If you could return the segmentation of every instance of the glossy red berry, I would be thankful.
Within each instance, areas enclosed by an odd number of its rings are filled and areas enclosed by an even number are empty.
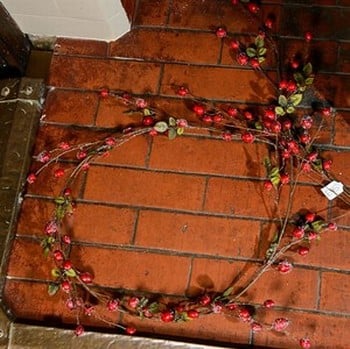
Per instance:
[[[168,322],[172,322],[174,320],[174,316],[173,312],[169,311],[163,311],[161,314],[161,321],[168,323]]]
[[[284,80],[281,80],[279,84],[279,89],[283,90],[288,88],[288,81]]]
[[[54,259],[58,262],[62,261],[64,259],[64,255],[62,251],[59,250],[55,250],[53,253],[53,255]]]
[[[292,234],[294,238],[299,239],[303,238],[305,234],[305,232],[304,228],[300,227],[296,227],[293,231]]]
[[[216,36],[219,38],[223,38],[227,36],[227,32],[225,28],[221,27],[217,28],[216,32]]]
[[[199,302],[202,306],[206,306],[210,304],[211,302],[211,297],[208,295],[204,295],[200,297]]]
[[[182,86],[180,86],[177,91],[177,94],[182,97],[186,96],[189,92],[189,91],[186,87]]]
[[[239,310],[238,315],[240,319],[244,322],[250,322],[251,318],[251,315],[248,309],[244,308],[243,308]]]
[[[67,260],[63,262],[63,266],[62,264],[64,270],[68,270],[72,269],[72,265],[73,266],[71,261],[69,260]]]
[[[277,271],[278,271],[282,274],[286,274],[292,271],[293,267],[293,266],[289,261],[285,260],[284,260],[280,262],[279,263],[277,267]]]
[[[295,92],[297,90],[297,86],[295,82],[293,81],[289,81],[287,85],[287,91],[293,93],[291,92]]]
[[[154,119],[152,116],[148,115],[146,116],[144,116],[142,120],[142,124],[145,126],[151,126],[153,125],[155,120]]]
[[[235,50],[238,50],[240,48],[240,44],[238,40],[232,40],[230,44],[230,47]]]
[[[332,231],[336,231],[338,228],[336,223],[332,222],[330,222],[329,224],[328,222],[327,228]]]
[[[259,60],[256,58],[251,58],[249,61],[250,64],[253,69],[258,69],[260,66]]]
[[[300,141],[304,144],[309,144],[311,141],[311,136],[307,133],[303,133],[305,134],[300,135]]]
[[[45,226],[45,231],[46,235],[51,236],[58,232],[58,227],[57,222],[53,220],[54,221],[49,221]]]
[[[252,322],[250,325],[251,328],[253,332],[258,332],[262,331],[263,327],[260,323],[256,322]]]
[[[289,183],[290,182],[290,178],[289,174],[285,173],[281,173],[283,174],[280,174],[280,180],[281,184],[285,185]]]
[[[245,143],[253,143],[255,139],[255,137],[252,133],[248,132],[246,132],[241,135],[242,142],[243,141]]]
[[[248,56],[244,53],[239,53],[241,54],[238,54],[237,58],[237,62],[241,65],[247,65],[249,61],[249,60]]]
[[[197,310],[193,309],[187,311],[187,316],[192,319],[198,318],[199,316],[199,312]]]
[[[274,330],[278,332],[282,332],[287,328],[289,324],[289,320],[285,318],[278,318],[276,319],[275,319],[272,325],[272,327]]]
[[[213,121],[216,123],[221,123],[223,120],[223,116],[219,114],[215,114],[213,117]]]
[[[138,307],[140,301],[139,298],[135,297],[130,297],[128,301],[128,306],[133,309],[137,308],[137,305]]]
[[[202,121],[208,124],[209,124],[213,122],[213,120],[212,116],[211,116],[207,114],[206,114],[202,117]]]
[[[36,181],[37,177],[34,173],[30,173],[27,178],[27,182],[30,184],[32,184]]]
[[[304,37],[306,42],[310,42],[313,38],[313,34],[312,33],[308,31],[309,32],[305,32]]]
[[[71,196],[72,194],[72,189],[70,188],[65,188],[63,192],[63,195],[66,196]]]
[[[300,65],[300,62],[298,60],[294,59],[293,59],[290,64],[292,65],[290,66],[294,69],[298,69]]]
[[[272,29],[274,23],[272,19],[273,18],[268,18],[264,21],[266,22],[264,23],[266,28],[271,29]]]
[[[62,290],[67,293],[69,293],[71,291],[72,287],[69,281],[68,280],[64,280],[63,282],[62,280],[61,286]]]
[[[222,137],[225,141],[231,141],[233,138],[233,136],[230,132],[226,131],[227,132],[223,132]]]
[[[332,165],[332,160],[326,160],[322,161],[322,167],[324,171],[329,171],[331,169]]]
[[[102,89],[100,92],[100,97],[105,98],[107,98],[109,95],[110,94],[108,89]]]
[[[301,168],[303,172],[307,173],[311,172],[312,167],[310,163],[308,162],[303,162],[301,166]]]
[[[328,107],[329,108],[323,108],[322,111],[322,115],[328,117],[332,114],[332,108]]]
[[[271,180],[266,180],[264,183],[264,189],[268,191],[270,191],[273,187],[273,182],[272,184]]]
[[[238,109],[233,107],[229,107],[227,110],[228,115],[233,118],[237,116],[238,114]]]
[[[71,239],[69,235],[63,235],[62,238],[62,242],[66,244],[71,244]]]
[[[129,326],[125,328],[125,333],[129,335],[132,335],[136,333],[136,328],[131,326]]]
[[[63,169],[60,168],[54,171],[54,176],[55,178],[59,178],[64,176],[65,172]]]
[[[77,159],[80,160],[81,160],[87,157],[87,153],[83,150],[80,150],[76,155]]]
[[[203,105],[197,104],[195,106],[194,104],[193,111],[194,111],[196,115],[201,116],[205,113],[205,107]]]
[[[308,231],[307,237],[309,241],[315,240],[317,237],[317,233],[314,231],[310,231],[309,233]]]
[[[118,310],[119,304],[120,304],[119,300],[114,299],[107,301],[107,309],[110,311],[114,311]]]
[[[284,120],[282,123],[282,129],[285,131],[287,131],[291,129],[292,125],[292,124],[291,120]]]
[[[82,282],[87,284],[92,283],[93,279],[93,276],[88,272],[84,272],[80,274],[80,278],[82,281]]]
[[[269,120],[274,121],[276,118],[276,114],[274,110],[275,109],[266,109],[264,112],[264,117]]]
[[[306,157],[307,160],[311,162],[312,162],[316,161],[318,157],[318,153],[316,152],[313,152],[309,153]]]
[[[70,148],[70,146],[68,142],[61,142],[58,146],[60,149],[65,150],[69,150]]]
[[[258,13],[260,9],[258,5],[256,3],[250,2],[248,5],[248,9],[251,13],[256,14]]]
[[[307,212],[304,217],[305,218],[305,222],[309,223],[314,222],[314,221],[316,218],[316,213],[312,212]]]

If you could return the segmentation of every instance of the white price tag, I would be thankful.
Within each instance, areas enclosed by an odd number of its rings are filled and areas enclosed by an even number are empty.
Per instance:
[[[321,189],[322,193],[326,196],[328,200],[332,200],[341,194],[344,190],[344,186],[341,182],[333,181]]]

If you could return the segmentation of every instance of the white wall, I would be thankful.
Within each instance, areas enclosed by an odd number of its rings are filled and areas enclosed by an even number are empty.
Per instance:
[[[116,39],[125,33],[130,29],[130,25],[124,9],[120,0],[2,0],[3,4],[17,23],[23,32],[30,34],[48,36],[73,37],[79,38],[96,39],[108,41]]]

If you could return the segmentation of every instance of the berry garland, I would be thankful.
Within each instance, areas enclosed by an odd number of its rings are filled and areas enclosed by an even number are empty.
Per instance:
[[[45,255],[52,257],[55,265],[50,272],[55,280],[48,285],[48,293],[52,296],[61,290],[67,294],[66,307],[77,314],[76,336],[85,332],[81,320],[82,316],[93,316],[130,334],[137,330],[133,327],[111,322],[99,315],[95,307],[87,301],[89,295],[103,304],[110,312],[125,313],[136,317],[161,321],[165,323],[187,321],[211,314],[221,314],[237,318],[248,325],[255,332],[266,330],[285,332],[289,324],[288,318],[277,318],[269,325],[258,321],[260,307],[241,301],[241,296],[268,270],[273,268],[285,275],[293,270],[293,264],[285,258],[286,252],[291,250],[303,256],[307,255],[312,244],[325,230],[337,230],[335,222],[327,222],[315,212],[301,212],[293,213],[291,208],[299,174],[303,173],[316,176],[326,185],[337,179],[331,172],[331,160],[323,158],[315,142],[320,132],[330,117],[335,115],[335,110],[324,100],[319,108],[306,111],[301,106],[304,101],[305,92],[311,90],[316,91],[313,86],[314,76],[312,65],[307,59],[292,60],[287,73],[277,70],[277,81],[273,81],[266,73],[263,66],[269,48],[274,53],[278,67],[280,60],[278,50],[271,34],[273,19],[267,18],[251,45],[244,45],[222,27],[216,29],[216,36],[221,39],[228,40],[239,64],[248,66],[260,73],[271,83],[276,93],[275,102],[257,112],[228,105],[220,106],[205,99],[194,96],[186,86],[175,86],[178,95],[184,98],[199,122],[192,123],[185,119],[169,115],[151,105],[143,98],[126,93],[104,89],[98,92],[101,98],[113,98],[125,105],[129,113],[141,119],[138,127],[129,127],[101,139],[81,144],[60,143],[55,149],[43,151],[33,158],[42,165],[27,176],[27,182],[32,185],[44,169],[68,157],[76,164],[70,171],[61,166],[53,172],[54,178],[68,177],[60,194],[54,199],[55,207],[52,217],[45,226],[45,236],[41,243]],[[266,179],[263,185],[266,191],[275,190],[277,203],[282,191],[289,190],[289,201],[284,217],[279,217],[278,229],[266,252],[265,257],[253,275],[239,291],[235,291],[235,284],[229,285],[223,292],[211,293],[206,292],[195,298],[185,298],[180,301],[170,303],[151,297],[119,293],[118,298],[101,291],[94,281],[94,276],[71,263],[72,242],[66,226],[68,218],[74,214],[75,206],[71,185],[81,171],[87,171],[94,159],[107,156],[112,151],[134,138],[143,135],[152,137],[165,136],[171,140],[189,131],[195,133],[204,130],[210,131],[210,137],[220,138],[224,141],[240,140],[244,143],[264,142],[269,150],[269,158],[265,160]],[[255,2],[232,0],[232,5],[239,5],[255,18],[260,8]],[[311,348],[311,340],[306,337],[299,340],[301,348]],[[262,309],[271,309],[276,303],[269,298],[263,303]],[[346,187],[340,198],[346,203],[350,203],[349,191]],[[312,33],[306,32],[305,39],[307,47],[312,39]],[[314,125],[316,119],[321,121]]]

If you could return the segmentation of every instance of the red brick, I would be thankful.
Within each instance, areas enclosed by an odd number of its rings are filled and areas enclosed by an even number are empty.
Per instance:
[[[137,8],[137,1],[135,0],[121,0],[121,2],[124,8],[130,22],[132,22]]]
[[[333,272],[322,272],[321,292],[320,305],[320,309],[325,310],[332,311],[336,311],[344,313],[350,313],[350,278],[348,274],[337,273]]]
[[[304,40],[293,40],[283,40],[283,50],[282,52],[283,62],[286,66],[290,65],[291,60],[295,58],[309,61],[313,64],[313,68],[315,72],[320,70],[327,71],[337,71],[337,59],[338,45],[336,42],[328,41],[312,41],[311,45],[306,44]],[[316,38],[319,33],[316,32],[314,34]]]
[[[270,83],[255,72],[250,70],[239,70],[224,68],[220,68],[176,65],[165,65],[163,78],[162,82],[161,93],[167,95],[174,95],[172,85],[188,85],[194,95],[209,98],[225,99],[250,102],[256,102],[265,103],[274,96],[274,92]]]
[[[183,252],[187,252],[234,257],[254,257],[256,253],[256,247],[258,243],[259,233],[259,223],[255,222],[205,216],[196,216],[183,214],[169,213],[165,213],[150,211],[142,211],[139,216],[135,244],[141,246]],[[248,236],[250,243],[245,244]],[[156,228],[160,226],[160,230]]]
[[[313,347],[323,349],[330,348],[345,349],[349,347],[349,337],[347,331],[350,322],[348,318],[339,317],[321,314],[313,314],[305,312],[297,312],[275,311],[267,311],[264,319],[266,323],[272,323],[277,318],[285,317],[289,319],[290,323],[285,334],[272,331],[264,331],[254,335],[254,345],[259,346],[273,348],[300,349],[299,340],[302,338],[309,337]]]
[[[54,49],[54,53],[59,54],[79,55],[90,56],[98,56],[102,57],[106,56],[107,48],[107,43],[103,41],[91,40],[87,40],[67,38],[58,38],[55,43]]]
[[[138,4],[137,15],[135,21],[135,25],[155,25],[164,26],[167,21],[167,16],[169,9],[169,0],[156,0],[151,3],[147,0],[140,0]]]
[[[333,220],[339,225],[344,226],[349,228],[350,226],[349,202],[349,201],[350,200],[345,197],[341,196],[332,201],[331,216],[332,220]]]
[[[158,207],[178,208],[194,210],[199,210],[201,206],[204,187],[204,178],[164,173],[155,173],[123,169],[104,168],[98,167],[90,170],[88,175],[85,193],[84,197],[87,199],[124,204]],[[108,178],[110,185],[105,185]]]
[[[349,108],[350,104],[350,98],[347,93],[350,89],[350,77],[347,75],[334,75],[324,74],[318,73],[315,78],[315,85],[318,90],[324,98],[332,103],[337,108]]]
[[[103,156],[96,158],[95,163],[103,164],[124,165],[128,165],[146,167],[147,155],[149,150],[150,142],[150,138],[146,136],[139,136],[110,151],[109,156]]]
[[[89,247],[83,247],[73,249],[72,259],[82,267],[89,268],[94,273],[96,283],[110,287],[131,289],[164,293],[183,295],[186,287],[189,275],[190,259],[185,257],[173,256],[152,253],[147,251],[141,252],[105,249]],[[176,279],[173,275],[177,275]]]
[[[82,125],[92,125],[95,114],[97,109],[98,95],[95,93],[72,91],[67,91],[55,89],[49,93],[46,100],[45,121]]]
[[[226,343],[240,343],[247,344],[249,340],[249,325],[241,322],[234,318],[226,317],[219,314],[209,314],[193,321],[172,323],[164,323],[157,321],[149,321],[139,320],[126,315],[123,319],[124,323],[133,325],[141,332],[145,332],[157,337],[161,335],[171,336],[183,341],[186,337],[186,342],[191,340],[204,342],[208,345],[210,343],[218,343],[223,342],[222,345],[229,345]]]
[[[184,172],[193,172],[254,177],[259,177],[264,175],[263,160],[267,155],[267,149],[265,145],[259,144],[242,145],[241,143],[233,142],[226,142],[222,140],[213,140],[197,138],[181,137],[171,141],[165,138],[154,138],[150,160],[149,164],[151,168],[162,168]],[[163,156],[166,154],[172,154],[172,156]]]
[[[338,111],[335,117],[335,133],[334,144],[340,146],[345,146],[350,147],[350,112],[342,111]]]
[[[158,64],[148,63],[130,62],[115,60],[106,60],[74,57],[54,56],[51,64],[50,73],[49,85],[60,87],[66,87],[84,89],[101,89],[107,87],[111,89],[122,90],[130,90],[135,93],[155,92],[159,77],[160,68]]]
[[[220,46],[220,42],[214,35],[205,33],[191,33],[163,30],[141,29],[135,29],[125,35],[120,39],[110,44],[110,56],[120,57],[139,58],[150,60],[157,60],[171,62],[180,62],[201,63],[216,64],[218,59]]]

